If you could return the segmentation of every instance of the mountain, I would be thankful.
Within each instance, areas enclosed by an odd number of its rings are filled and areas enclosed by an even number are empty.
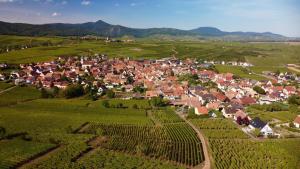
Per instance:
[[[159,28],[139,29],[126,27],[119,25],[112,25],[100,20],[96,22],[90,22],[79,24],[68,24],[62,23],[44,24],[38,25],[22,23],[16,23],[0,22],[0,34],[5,35],[11,35],[34,36],[83,36],[88,35],[107,36],[112,37],[133,36],[138,38],[149,37],[157,35],[163,35],[180,37],[181,36],[187,36],[210,39],[226,40],[239,41],[284,41],[290,39],[281,35],[275,34],[268,32],[264,33],[248,32],[225,32],[213,27],[201,27],[196,29],[190,30],[183,30],[171,28]]]

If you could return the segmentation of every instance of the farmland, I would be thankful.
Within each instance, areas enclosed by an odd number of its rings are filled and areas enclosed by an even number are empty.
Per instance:
[[[299,168],[300,164],[299,152],[294,152],[300,148],[300,144],[299,139],[285,139],[271,140],[259,141],[251,139],[240,130],[238,130],[237,126],[228,119],[216,119],[212,120],[206,119],[194,119],[193,122],[204,134],[208,140],[210,147],[210,154],[212,155],[213,159],[214,168],[279,168]]]
[[[168,57],[174,55],[180,58],[196,58],[202,60],[247,61],[255,65],[252,69],[255,73],[260,73],[267,70],[272,71],[280,70],[285,71],[289,70],[283,66],[288,63],[299,63],[300,61],[298,56],[299,50],[298,46],[285,44],[259,43],[256,44],[252,43],[226,42],[198,41],[174,41],[145,39],[136,39],[136,42],[124,43],[108,43],[98,40],[72,40],[67,38],[51,37],[44,38],[42,37],[37,37],[33,38],[27,37],[5,36],[4,40],[0,41],[0,44],[6,45],[7,41],[11,45],[17,43],[15,39],[21,38],[17,45],[28,43],[28,39],[32,39],[38,41],[53,41],[52,46],[38,46],[22,50],[17,50],[0,54],[0,62],[5,62],[13,64],[46,61],[51,60],[59,56],[82,55],[92,55],[95,53],[106,54],[110,57],[152,58],[157,58]],[[284,60],[280,59],[284,56]]]
[[[13,90],[8,91],[0,95],[1,99],[9,98],[3,105],[0,110],[0,126],[6,128],[7,139],[0,140],[0,147],[6,147],[5,151],[0,153],[0,160],[6,161],[0,164],[0,168],[8,168],[21,165],[25,168],[48,168],[55,163],[58,168],[96,167],[115,168],[126,162],[125,168],[139,167],[158,168],[177,168],[200,165],[204,159],[201,143],[194,131],[177,116],[172,108],[152,109],[151,114],[146,112],[151,108],[147,100],[124,100],[116,99],[108,100],[110,105],[123,103],[123,108],[106,108],[102,105],[103,100],[93,101],[83,99],[85,98],[69,99],[40,99],[37,90],[33,88],[19,87]],[[138,104],[138,108],[133,108],[133,104]],[[15,99],[10,99],[11,95],[15,95]],[[154,163],[150,160],[156,159]],[[99,159],[102,163],[98,163]]]

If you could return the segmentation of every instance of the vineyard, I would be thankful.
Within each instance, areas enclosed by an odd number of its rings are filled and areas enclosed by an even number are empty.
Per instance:
[[[296,155],[291,154],[284,149],[279,147],[276,142],[269,141],[263,142],[255,142],[250,140],[220,139],[211,139],[209,142],[211,146],[212,151],[212,155],[215,161],[215,168],[220,169],[227,168],[238,169],[243,168],[247,169],[258,168],[286,169],[297,168],[297,160],[299,168],[299,156],[298,159],[294,156]],[[298,139],[298,146],[293,148],[300,148],[299,146],[300,144]],[[284,146],[290,146],[289,144]]]
[[[245,139],[249,138],[248,136],[239,129],[237,127],[233,122],[228,119],[195,119],[191,121],[205,134],[206,138],[207,137],[210,139],[214,138],[225,139],[229,139],[236,138]]]
[[[204,159],[201,147],[201,143],[192,129],[186,124],[182,123],[183,124],[173,124],[165,126],[146,126],[124,125],[89,124],[91,125],[86,130],[86,132],[91,134],[95,133],[100,136],[108,138],[107,143],[101,145],[101,147],[106,149],[135,154],[145,155],[146,156],[175,162],[189,166],[194,166],[200,164]]]
[[[183,120],[182,119],[178,117],[179,116],[175,114],[173,109],[169,108],[163,108],[165,109],[161,109],[153,111],[152,113],[155,119],[157,119],[159,122],[164,123],[172,123],[183,122]]]
[[[300,139],[272,140],[268,140],[262,141],[252,140],[245,134],[240,130],[237,127],[233,122],[227,119],[195,119],[191,121],[205,134],[209,141],[210,150],[213,160],[214,168],[219,169],[229,168],[234,169],[247,169],[258,168],[291,169],[300,167]]]
[[[16,139],[15,140],[3,141],[0,142],[0,151],[1,149],[0,158],[0,168],[13,168],[22,162],[36,155],[37,154],[47,151],[49,149],[53,148],[55,145],[47,143],[42,143],[27,141]]]

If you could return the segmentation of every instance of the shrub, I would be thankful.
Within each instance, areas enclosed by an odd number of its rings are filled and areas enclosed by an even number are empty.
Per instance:
[[[296,105],[300,105],[300,96],[296,95],[293,95],[288,98],[288,103],[291,104]]]
[[[265,90],[262,88],[258,86],[256,86],[252,89],[255,91],[259,94],[264,95],[266,94]]]
[[[84,95],[84,89],[82,85],[72,85],[68,86],[64,91],[64,94],[65,98],[69,99],[70,98],[78,97]]]

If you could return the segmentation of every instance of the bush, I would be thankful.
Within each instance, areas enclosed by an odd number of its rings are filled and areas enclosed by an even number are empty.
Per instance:
[[[300,96],[296,95],[293,95],[288,98],[288,103],[291,104],[296,105],[300,105]]]
[[[3,139],[5,137],[6,133],[6,129],[4,127],[0,127],[0,139]]]
[[[262,88],[258,86],[256,86],[252,89],[255,91],[259,94],[264,95],[266,94],[265,90]]]
[[[102,103],[102,105],[106,108],[110,108],[110,105],[108,101],[106,100],[105,99]]]
[[[84,89],[82,85],[71,85],[67,87],[64,91],[64,97],[68,99],[71,98],[78,97],[84,95]]]
[[[115,96],[115,92],[111,90],[107,90],[106,92],[106,96],[109,98],[114,98]]]

